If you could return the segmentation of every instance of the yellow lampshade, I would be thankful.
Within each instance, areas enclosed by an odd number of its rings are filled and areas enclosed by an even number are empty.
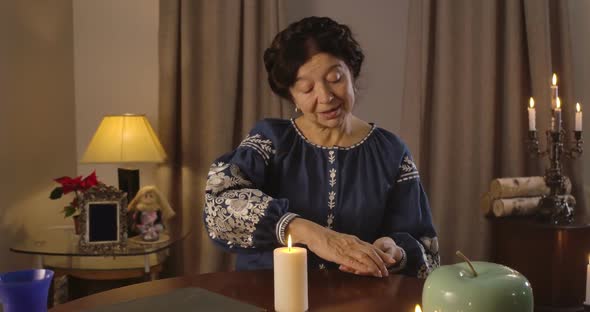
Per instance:
[[[89,144],[81,160],[81,163],[157,163],[165,161],[166,154],[162,146],[145,115],[124,114],[126,115],[112,115],[104,117]]]

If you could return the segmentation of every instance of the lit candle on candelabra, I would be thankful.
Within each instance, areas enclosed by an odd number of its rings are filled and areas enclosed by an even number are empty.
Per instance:
[[[299,247],[292,247],[291,235],[288,235],[288,247],[276,248],[273,253],[274,281],[274,306],[276,311],[308,311],[308,294],[307,271],[307,249]]]
[[[575,131],[582,131],[582,113],[580,103],[576,103],[575,123]]]
[[[561,131],[561,125],[562,121],[561,114],[562,113],[561,106],[561,101],[559,97],[558,97],[556,101],[556,107],[554,111],[555,122],[554,131],[558,132]]]
[[[415,307],[415,311],[413,312],[422,312],[422,310],[419,304],[418,303]]]
[[[535,131],[536,129],[536,114],[534,104],[535,104],[534,101],[533,97],[531,97],[529,102],[528,115],[529,127],[529,131]]]
[[[552,77],[551,94],[551,104],[552,110],[556,109],[557,105],[558,94],[557,77],[555,73],[554,73]]]

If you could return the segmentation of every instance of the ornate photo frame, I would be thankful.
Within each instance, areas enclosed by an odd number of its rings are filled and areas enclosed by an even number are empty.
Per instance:
[[[99,184],[87,190],[81,197],[80,203],[81,211],[79,220],[81,229],[79,245],[81,250],[96,253],[107,253],[111,250],[116,248],[125,247],[127,240],[127,194],[124,192],[114,187],[99,183]]]

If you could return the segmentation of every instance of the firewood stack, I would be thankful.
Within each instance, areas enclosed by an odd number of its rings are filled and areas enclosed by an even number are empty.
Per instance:
[[[490,184],[489,191],[482,196],[481,203],[481,210],[484,215],[490,217],[523,216],[534,215],[537,211],[537,207],[540,200],[544,195],[549,195],[550,191],[542,176],[536,176],[532,177],[517,177],[501,178],[492,180]],[[566,177],[565,186],[565,194],[563,195],[570,205],[575,205],[575,199],[571,194],[572,185],[570,179]]]

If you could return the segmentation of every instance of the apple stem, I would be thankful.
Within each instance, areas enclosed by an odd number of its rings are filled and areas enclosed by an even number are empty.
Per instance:
[[[471,269],[473,273],[474,277],[477,277],[478,275],[477,271],[474,268],[470,260],[460,251],[456,251],[456,255],[464,260],[468,265]]]

